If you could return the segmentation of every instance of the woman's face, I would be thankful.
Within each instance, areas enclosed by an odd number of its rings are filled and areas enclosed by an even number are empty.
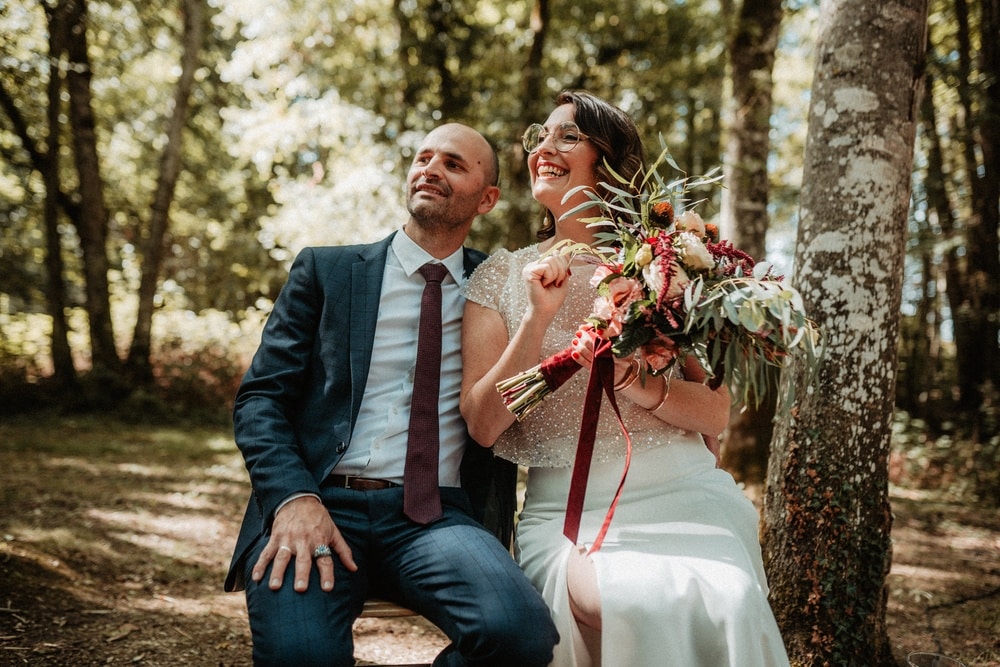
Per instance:
[[[582,185],[595,189],[597,185],[595,167],[598,157],[597,149],[589,140],[582,140],[565,153],[556,149],[554,135],[562,123],[574,122],[575,106],[567,102],[552,111],[544,125],[547,136],[527,158],[534,198],[552,212],[558,221],[563,212],[587,200],[586,194],[582,192],[564,203],[563,198],[568,191]]]

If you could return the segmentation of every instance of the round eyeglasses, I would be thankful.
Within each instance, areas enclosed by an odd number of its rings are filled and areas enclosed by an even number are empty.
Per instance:
[[[536,151],[543,142],[551,135],[553,140],[553,145],[556,150],[563,153],[571,151],[580,143],[590,137],[580,131],[579,127],[573,122],[567,121],[559,124],[551,133],[542,125],[537,123],[530,125],[522,136],[522,143],[525,150],[529,153]]]

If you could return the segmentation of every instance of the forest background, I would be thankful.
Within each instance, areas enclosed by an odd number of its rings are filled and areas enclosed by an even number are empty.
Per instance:
[[[899,307],[877,324],[893,346],[891,419],[865,425],[884,442],[869,480],[878,490],[888,482],[934,487],[991,508],[1000,504],[1000,392],[1000,254],[998,250],[1000,122],[999,18],[996,0],[864,3],[751,0],[626,1],[318,0],[0,0],[0,415],[40,411],[108,414],[131,421],[227,423],[233,395],[293,256],[305,245],[363,242],[379,239],[403,222],[402,183],[412,150],[428,128],[455,119],[479,128],[494,141],[501,155],[503,199],[473,230],[469,243],[485,250],[530,244],[542,215],[530,197],[520,136],[527,124],[543,121],[558,90],[583,87],[620,105],[638,121],[653,158],[663,140],[688,174],[724,166],[726,189],[703,192],[702,216],[719,218],[725,236],[757,258],[766,257],[794,282],[809,239],[802,217],[816,81],[828,62],[814,57],[837,31],[822,32],[857,9],[857,28],[909,25],[916,58],[898,89],[914,99],[912,155],[905,220],[881,220],[892,256],[889,281]],[[773,404],[735,414],[723,441],[727,468],[749,484],[782,473],[771,450],[788,451],[788,433],[773,433]],[[842,626],[820,635],[821,653],[848,634]],[[876,31],[866,72],[882,68]],[[844,232],[857,232],[861,215],[840,220]],[[836,304],[818,298],[809,308],[837,313]],[[863,376],[862,358],[845,365]],[[878,645],[879,630],[860,639]]]

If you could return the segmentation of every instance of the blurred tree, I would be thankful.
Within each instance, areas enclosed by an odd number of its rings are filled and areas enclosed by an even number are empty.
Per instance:
[[[181,167],[183,133],[186,125],[192,86],[198,68],[203,36],[203,15],[202,0],[182,0],[183,25],[181,71],[175,88],[166,141],[162,153],[155,192],[150,212],[148,228],[142,242],[141,278],[138,288],[137,318],[127,361],[133,379],[146,383],[153,381],[153,376],[150,356],[153,309],[165,250],[165,241],[170,219],[170,211]]]
[[[729,42],[730,76],[732,95],[728,103],[726,153],[724,164],[725,179],[720,220],[721,235],[756,259],[763,259],[766,254],[766,239],[769,223],[768,209],[769,185],[768,159],[771,152],[770,135],[773,100],[773,70],[783,12],[781,0],[743,0]],[[722,464],[741,481],[763,482],[766,472],[776,397],[768,394],[759,405],[751,403],[734,412],[724,439]]]
[[[815,382],[797,365],[786,368],[781,382],[798,396],[789,418],[778,422],[768,473],[764,510],[763,546],[773,607],[793,664],[895,666],[885,625],[886,603],[885,581],[891,562],[888,457],[892,424],[906,225],[926,36],[927,0],[893,3],[891,12],[862,0],[828,0],[822,3],[796,255],[796,285],[824,335],[825,353]]]
[[[53,367],[53,378],[58,386],[66,387],[75,384],[76,376],[68,334],[69,330],[66,315],[66,291],[61,237],[59,230],[61,186],[60,171],[61,128],[60,117],[61,108],[60,97],[65,83],[62,65],[68,39],[67,5],[45,6],[49,28],[48,51],[49,63],[60,63],[58,67],[51,67],[46,90],[46,126],[45,153],[34,158],[34,162],[41,169],[45,188],[44,217],[45,240],[46,296],[49,313],[52,319],[51,352]],[[10,109],[11,118],[19,118],[15,109]]]
[[[551,100],[546,99],[545,72],[542,64],[550,31],[551,7],[549,0],[535,0],[532,4],[528,23],[530,39],[522,71],[523,75],[520,90],[521,119],[525,122],[522,131],[533,122],[540,122],[547,115]],[[507,217],[510,223],[506,226],[503,244],[507,249],[517,249],[531,244],[537,240],[532,233],[538,227],[528,222],[534,218],[541,219],[537,206],[531,198],[515,196],[517,192],[530,193],[530,178],[522,143],[518,141],[511,141],[502,151],[509,169],[508,188],[514,191],[514,196],[505,195],[508,202]]]
[[[938,130],[935,67],[927,67],[921,107],[919,141],[925,162],[923,179],[915,179],[914,206],[911,212],[911,257],[916,256],[914,271],[918,275],[911,280],[915,292],[912,316],[902,318],[900,347],[900,372],[896,395],[896,404],[916,418],[923,419],[936,432],[940,432],[942,417],[930,408],[938,401],[930,400],[941,393],[928,389],[941,384],[942,340],[941,326],[944,303],[939,285],[958,281],[956,262],[940,263],[941,231],[946,230],[948,239],[954,237],[956,204],[951,199],[946,173],[944,144]],[[928,62],[935,60],[933,42],[933,26],[929,26]]]
[[[118,375],[121,369],[121,361],[117,354],[111,310],[107,243],[108,237],[108,210],[105,203],[103,178],[100,164],[95,112],[93,106],[91,87],[93,76],[88,44],[87,7],[86,0],[61,0],[67,11],[68,29],[66,79],[69,100],[68,115],[72,130],[73,156],[78,181],[76,193],[80,203],[78,217],[72,218],[78,234],[82,251],[85,280],[86,307],[90,334],[90,352],[92,369],[102,376],[113,377]]]
[[[143,4],[91,2],[85,15],[77,2],[40,3],[0,11],[4,61],[0,76],[0,126],[0,167],[5,241],[0,251],[0,264],[19,252],[23,258],[4,277],[3,292],[11,295],[15,312],[33,312],[41,306],[36,286],[46,286],[50,303],[56,293],[65,292],[68,307],[103,300],[97,288],[88,302],[85,274],[104,277],[115,330],[125,330],[132,321],[149,236],[142,221],[151,219],[149,200],[161,211],[169,180],[176,180],[176,202],[160,245],[166,248],[162,277],[151,298],[157,308],[169,301],[173,307],[214,308],[236,312],[254,304],[261,294],[274,295],[280,283],[272,260],[260,250],[255,221],[272,201],[265,186],[248,181],[247,174],[227,153],[218,108],[237,97],[236,88],[219,81],[215,65],[228,58],[227,43],[215,33],[204,51],[210,68],[188,68],[201,85],[193,94],[185,130],[194,138],[175,159],[189,167],[172,179],[157,179],[169,132],[156,119],[158,109],[179,113],[170,91],[178,76],[171,70],[181,58],[179,16],[173,7]],[[32,173],[42,173],[53,188],[57,177],[61,188],[56,193],[63,220],[83,221],[86,201],[104,199],[105,229],[74,234],[75,228],[57,223],[59,243],[49,234],[49,251],[43,255],[40,221],[48,219]],[[89,54],[100,55],[86,66],[71,66],[68,57],[45,59],[45,38],[59,35],[55,17],[79,16],[73,33]],[[82,141],[73,144],[68,120],[89,108],[91,115],[80,122]],[[57,121],[59,131],[51,130],[52,158],[38,138],[45,136],[46,119]],[[89,366],[90,346],[76,345],[79,365]],[[80,72],[72,96],[60,86],[74,72]],[[56,95],[56,107],[31,103]],[[86,235],[104,235],[104,242],[82,243]],[[66,288],[58,289],[60,259]],[[103,270],[97,245],[106,248]],[[74,158],[64,168],[60,155]],[[87,184],[88,198],[82,196],[82,184]],[[15,174],[24,187],[14,187]],[[100,201],[88,205],[99,211]]]
[[[955,17],[957,21],[957,69],[954,74],[962,115],[956,118],[971,198],[971,209],[965,223],[966,244],[963,258],[956,253],[949,256],[949,261],[958,265],[957,280],[948,282],[948,294],[955,325],[958,376],[959,408],[980,426],[985,390],[997,395],[997,380],[1000,376],[1000,196],[1000,44],[997,39],[1000,29],[1000,7],[995,0],[975,3],[980,9],[979,53],[976,59],[968,5],[965,0],[955,0]],[[974,59],[980,63],[978,72],[973,64]]]
[[[995,4],[937,0],[931,6],[925,97],[921,110],[919,163],[915,172],[907,289],[900,352],[901,365],[897,391],[897,405],[914,417],[926,433],[907,452],[914,461],[933,449],[944,468],[958,475],[985,500],[1000,501],[994,470],[1000,446],[1000,387],[998,375],[1000,304],[997,300],[1000,260],[996,222],[1000,209],[997,169],[997,100],[998,80],[997,13]]]

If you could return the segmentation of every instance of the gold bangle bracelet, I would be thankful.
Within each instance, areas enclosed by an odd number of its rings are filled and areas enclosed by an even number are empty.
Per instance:
[[[659,400],[655,407],[649,408],[649,412],[654,413],[658,411],[665,403],[669,394],[670,376],[666,375],[663,379],[664,379],[662,392],[659,398]]]
[[[621,380],[613,386],[614,391],[623,391],[631,386],[635,382],[639,375],[639,362],[633,358],[630,362],[625,374]]]

